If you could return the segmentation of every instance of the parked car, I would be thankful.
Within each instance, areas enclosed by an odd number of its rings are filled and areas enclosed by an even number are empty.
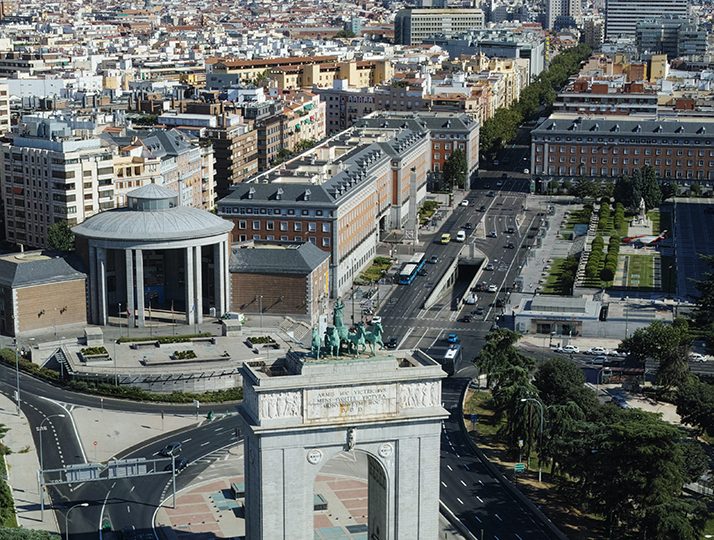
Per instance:
[[[461,201],[461,206],[468,206],[469,204],[469,200],[467,199],[463,199],[465,200]]]
[[[424,268],[423,268],[418,271],[418,275],[423,276],[427,276],[429,271]]]
[[[593,358],[589,358],[586,362],[588,364],[602,366],[604,366],[607,359],[607,357],[603,355],[601,355]]]
[[[530,172],[528,168],[524,168],[523,171],[524,174],[530,174]]]
[[[505,244],[505,248],[510,249],[515,249],[515,244],[512,242],[508,242]]]
[[[487,195],[490,197],[495,197],[495,191],[491,190],[492,191],[489,191]]]
[[[689,354],[689,357],[690,361],[697,362],[704,362],[706,361],[706,357],[699,353],[693,352]]]
[[[471,323],[473,319],[471,315],[464,315],[466,316],[462,317],[461,322],[466,323]]]
[[[505,303],[503,299],[502,298],[498,298],[495,302],[495,307],[497,308],[501,308],[505,306]]]
[[[564,346],[559,346],[553,349],[556,352],[570,354],[576,353],[574,354],[580,353],[580,349],[576,346],[571,345],[568,345]]]
[[[490,284],[487,289],[489,293],[494,293],[498,291],[498,289],[497,285],[493,284]]]
[[[608,350],[603,347],[598,346],[590,348],[586,352],[585,350],[585,354],[592,355],[606,355]]]
[[[513,227],[509,227],[506,229],[506,233],[509,234],[514,234],[516,231],[517,230]]]
[[[452,332],[447,335],[447,342],[451,344],[455,344],[460,342],[459,338],[457,334]]]
[[[479,316],[484,315],[485,311],[486,310],[482,307],[479,307],[474,310],[474,314]]]
[[[182,447],[181,442],[172,442],[163,447],[159,454],[162,456],[169,457],[177,455],[181,453]]]
[[[504,171],[501,175],[502,180],[503,179],[507,179],[508,178],[508,174],[505,172]]]
[[[478,296],[473,293],[469,293],[464,299],[464,303],[470,305],[475,305],[478,301]]]
[[[484,212],[486,211],[486,207],[485,205],[481,205],[479,208],[479,211]]]
[[[385,348],[388,349],[392,350],[397,348],[398,344],[397,338],[393,336],[387,339],[385,343]]]

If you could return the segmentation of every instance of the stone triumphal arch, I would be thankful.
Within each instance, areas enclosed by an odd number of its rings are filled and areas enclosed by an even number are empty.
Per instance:
[[[419,351],[369,357],[359,356],[318,357],[292,351],[272,365],[248,361],[242,368],[244,400],[240,407],[245,437],[246,537],[252,540],[312,540],[314,516],[313,485],[323,464],[341,452],[362,452],[368,455],[368,539],[373,540],[434,540],[438,537],[440,424],[447,414],[441,405],[441,380],[445,375],[436,361]]]

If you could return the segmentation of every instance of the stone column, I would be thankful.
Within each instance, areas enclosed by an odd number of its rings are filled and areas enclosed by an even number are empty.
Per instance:
[[[229,268],[231,248],[230,240],[230,235],[227,235],[227,239],[222,244],[223,257],[222,264],[223,294],[223,299],[225,311],[231,311],[231,281]]]
[[[214,302],[216,313],[219,318],[227,311],[224,305],[223,263],[224,250],[222,241],[213,245],[214,275]]]
[[[186,324],[190,325],[194,323],[195,306],[194,305],[195,298],[194,291],[194,274],[193,265],[194,261],[193,246],[185,248],[184,252],[185,272],[185,298],[186,320]]]
[[[98,322],[98,310],[97,269],[97,248],[90,243],[89,248],[89,254],[88,258],[89,264],[89,280],[90,302],[89,311],[90,321],[95,324]]]
[[[137,249],[135,254],[136,262],[136,300],[138,315],[138,320],[137,327],[145,327],[144,290],[143,259],[143,253],[141,249]]]
[[[97,324],[103,326],[107,324],[107,291],[106,268],[107,264],[106,257],[106,249],[101,247],[96,248],[97,264]]]
[[[125,264],[126,268],[125,272],[126,278],[126,289],[127,293],[126,298],[126,307],[128,314],[127,326],[134,327],[135,323],[135,312],[134,289],[134,283],[133,252],[130,248],[125,251]]]
[[[199,324],[203,322],[203,307],[202,303],[203,299],[202,294],[202,246],[198,245],[193,248],[195,256],[194,266],[195,286],[195,322],[199,323]]]

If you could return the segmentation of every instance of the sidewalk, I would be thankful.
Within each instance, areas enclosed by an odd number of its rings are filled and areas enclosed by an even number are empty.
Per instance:
[[[39,458],[34,443],[29,423],[24,415],[17,417],[15,402],[0,393],[0,421],[8,430],[2,441],[12,452],[6,456],[8,483],[11,489],[16,509],[18,526],[29,529],[35,529],[55,532],[59,532],[55,512],[49,510],[44,512],[44,520],[40,520],[40,503],[37,474],[39,467]],[[49,504],[45,496],[46,511]]]

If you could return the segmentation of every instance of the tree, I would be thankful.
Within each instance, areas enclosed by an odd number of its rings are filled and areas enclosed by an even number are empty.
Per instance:
[[[647,358],[651,358],[658,362],[657,382],[665,391],[683,384],[687,382],[688,372],[688,351],[690,340],[688,324],[686,320],[678,318],[671,325],[659,320],[651,322],[647,327],[638,329],[632,336],[623,340],[620,348],[629,353],[629,358],[643,364]]]
[[[586,178],[578,178],[575,183],[572,190],[572,194],[576,197],[582,200],[589,199],[596,199],[600,194],[600,188],[594,180]]]
[[[661,184],[661,193],[663,201],[671,198],[676,195],[676,190],[674,186],[671,182],[666,182]]]
[[[59,221],[52,224],[48,229],[48,243],[51,248],[58,251],[65,252],[73,251],[75,248],[75,236],[68,224],[67,221]]]
[[[465,187],[468,175],[468,166],[465,153],[459,149],[455,149],[444,163],[443,174],[444,183],[448,186],[449,190],[453,190],[454,186],[457,186],[462,189]]]
[[[697,197],[701,196],[702,192],[702,188],[700,184],[698,183],[693,183],[690,187],[690,192],[692,196]]]
[[[708,384],[691,375],[684,384],[680,385],[677,395],[677,412],[681,417],[683,422],[696,427],[714,437],[714,385]]]
[[[646,209],[648,210],[658,208],[662,201],[662,194],[659,182],[656,176],[656,170],[651,166],[645,166],[640,171],[640,182],[639,189],[645,202]]]

